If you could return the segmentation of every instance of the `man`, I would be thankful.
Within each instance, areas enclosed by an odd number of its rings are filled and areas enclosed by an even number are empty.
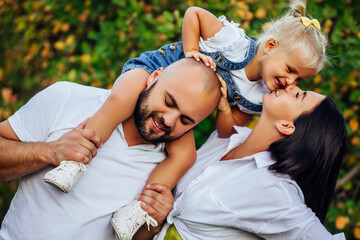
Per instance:
[[[0,161],[0,179],[7,180],[21,177],[20,185],[2,225],[0,239],[115,239],[115,234],[110,224],[112,213],[133,201],[144,185],[149,175],[158,163],[165,159],[164,144],[149,144],[140,137],[133,116],[120,124],[106,143],[96,153],[96,149],[101,144],[98,135],[87,129],[82,129],[86,123],[78,123],[93,115],[104,102],[110,91],[71,83],[61,82],[51,86],[36,95],[24,106],[6,121],[0,123]],[[183,59],[171,65],[163,71],[156,71],[149,78],[146,97],[139,100],[138,104],[145,107],[150,112],[161,112],[165,121],[176,123],[184,116],[192,119],[194,123],[186,127],[169,126],[174,137],[180,137],[211,113],[216,106],[220,97],[219,82],[214,72],[203,64],[190,59]],[[61,160],[70,159],[87,163],[96,154],[98,155],[68,195],[43,182],[42,177],[52,168],[51,164],[57,165]],[[166,106],[164,94],[170,94],[177,105]],[[143,121],[144,128],[151,129],[151,121]]]

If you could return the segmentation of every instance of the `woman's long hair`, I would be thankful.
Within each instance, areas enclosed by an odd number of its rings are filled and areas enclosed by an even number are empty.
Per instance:
[[[304,194],[306,205],[313,210],[322,223],[324,222],[335,187],[344,152],[345,144],[346,129],[343,116],[333,101],[329,98],[325,98],[312,112],[301,115],[294,123],[296,128],[294,133],[275,142],[270,145],[269,150],[276,161],[269,169],[281,173],[287,174],[298,183]]]

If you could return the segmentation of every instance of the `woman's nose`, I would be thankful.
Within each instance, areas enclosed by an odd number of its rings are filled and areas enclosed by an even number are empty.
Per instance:
[[[295,85],[291,84],[293,85],[287,85],[285,88],[285,92],[289,92],[293,90],[295,87]]]

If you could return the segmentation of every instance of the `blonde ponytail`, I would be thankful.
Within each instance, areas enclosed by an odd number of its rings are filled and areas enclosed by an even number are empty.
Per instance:
[[[268,39],[275,39],[278,43],[277,50],[281,50],[290,52],[298,48],[303,48],[304,58],[312,59],[308,67],[316,68],[319,72],[328,61],[327,59],[325,50],[327,43],[326,39],[317,20],[311,18],[310,16],[306,18],[306,2],[303,0],[293,0],[288,6],[289,10],[286,15],[271,24],[263,33],[259,35],[257,42],[259,45],[263,45]],[[305,24],[303,19],[309,19],[310,24]]]

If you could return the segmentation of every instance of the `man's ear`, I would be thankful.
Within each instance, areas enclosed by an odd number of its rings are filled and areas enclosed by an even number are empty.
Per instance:
[[[291,135],[293,134],[295,130],[295,126],[294,126],[293,122],[286,121],[284,120],[280,120],[282,121],[278,121],[275,125],[279,132],[285,135]]]
[[[146,88],[150,87],[155,81],[157,81],[158,78],[164,69],[164,68],[161,67],[161,68],[156,69],[148,78]]]
[[[269,53],[270,52],[277,47],[278,43],[278,41],[272,38],[268,39],[265,43],[264,48],[265,53]]]

